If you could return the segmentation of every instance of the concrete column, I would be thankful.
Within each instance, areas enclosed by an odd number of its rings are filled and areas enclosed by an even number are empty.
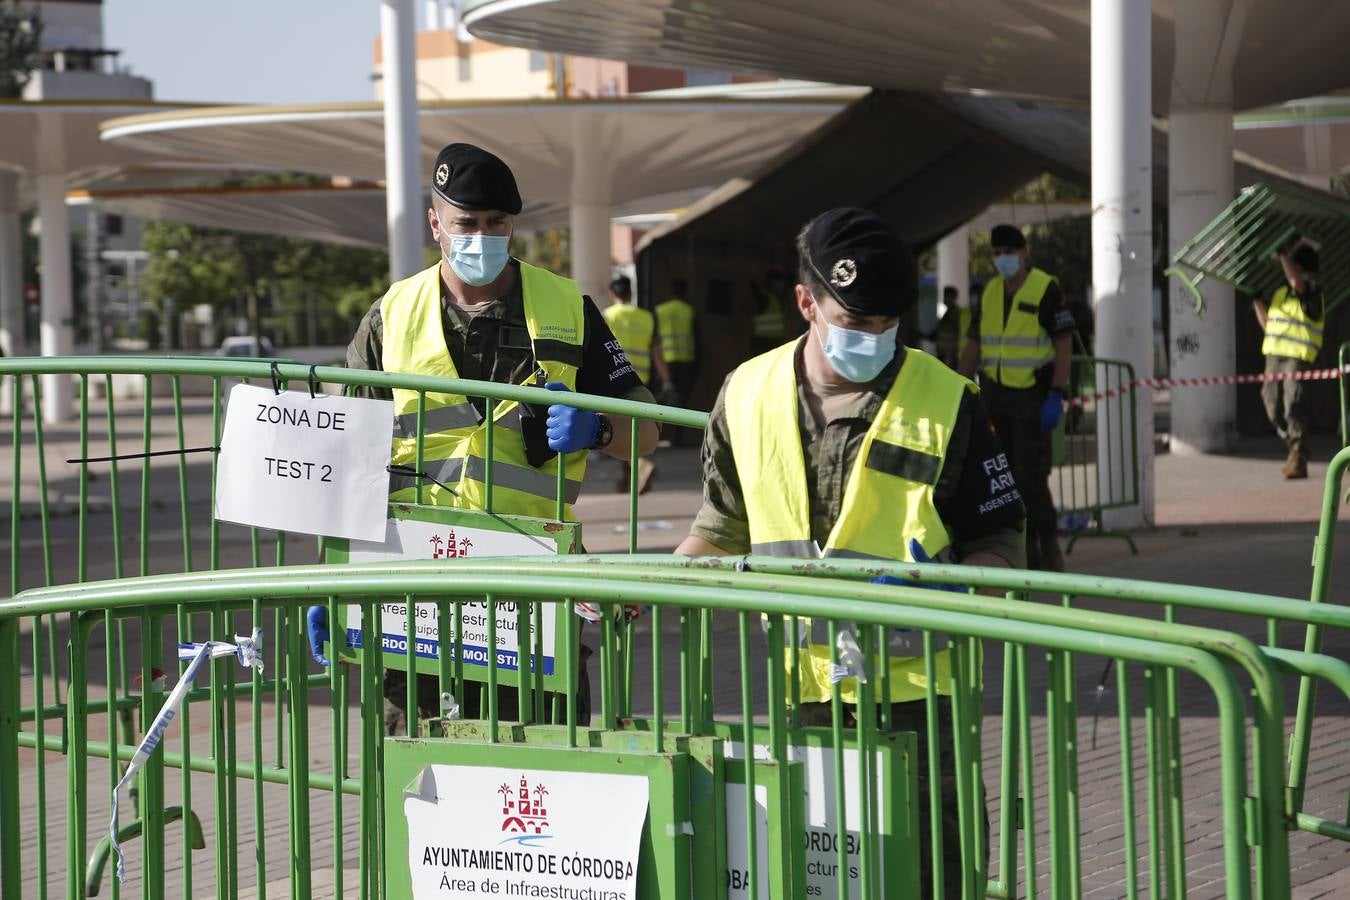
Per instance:
[[[426,31],[434,31],[446,28],[444,0],[424,0],[423,8],[425,21],[424,26]]]
[[[1172,110],[1169,121],[1169,256],[1174,254],[1224,210],[1234,197],[1231,108]],[[1194,295],[1174,278],[1168,286],[1170,310],[1170,374],[1176,378],[1234,374],[1236,369],[1234,292],[1232,288],[1208,278],[1199,284],[1206,303],[1202,313],[1196,313]],[[1180,454],[1219,453],[1232,447],[1236,432],[1236,397],[1234,385],[1172,390],[1171,394],[1171,451]]]
[[[610,218],[610,193],[608,161],[604,152],[604,142],[594,130],[594,123],[585,121],[586,117],[578,116],[575,123],[576,137],[572,176],[570,216],[572,278],[602,307],[607,305],[607,291],[612,261]]]
[[[1232,82],[1233,65],[1242,37],[1250,0],[1188,0],[1174,5],[1174,59],[1169,111],[1169,254],[1178,251],[1234,199],[1233,169]],[[1206,301],[1204,312],[1197,314],[1193,295],[1176,281],[1169,285],[1170,335],[1169,357],[1171,375],[1181,378],[1233,374],[1236,366],[1235,313],[1250,315],[1249,309],[1237,310],[1232,289],[1206,278],[1200,285]],[[1232,386],[1180,389],[1171,393],[1171,451],[1179,453],[1219,453],[1232,445],[1236,431],[1236,389]]]
[[[64,176],[59,174],[36,175],[35,182],[41,227],[40,244],[40,279],[41,301],[40,352],[43,357],[72,355],[73,349],[73,317],[70,236],[65,199],[66,185]],[[43,418],[49,424],[58,424],[69,418],[73,393],[70,376],[50,374],[42,376]]]
[[[7,356],[20,355],[24,352],[22,262],[22,247],[18,193],[18,175],[0,172],[0,348]]]
[[[1131,362],[1140,377],[1152,374],[1151,81],[1149,65],[1139,63],[1151,59],[1150,5],[1133,0],[1091,0],[1092,253],[1097,355]],[[1112,527],[1136,527],[1153,522],[1153,406],[1151,393],[1139,390],[1123,398],[1101,403],[1098,416],[1098,486],[1103,501],[1121,497],[1122,478],[1108,467],[1124,465],[1129,473],[1129,452],[1132,448],[1139,472],[1140,505],[1111,513]],[[1134,399],[1139,435],[1134,447],[1122,447],[1117,426],[1119,405]],[[1130,478],[1122,480],[1128,491]]]
[[[970,304],[969,292],[970,278],[969,229],[968,225],[962,225],[941,239],[937,245],[937,294],[940,301],[944,287],[955,286],[958,290],[958,306],[965,307]]]
[[[390,274],[391,280],[398,280],[409,276],[423,268],[423,235],[427,227],[422,192],[420,129],[416,94],[415,55],[416,12],[413,0],[383,0],[381,9],[382,70]]]

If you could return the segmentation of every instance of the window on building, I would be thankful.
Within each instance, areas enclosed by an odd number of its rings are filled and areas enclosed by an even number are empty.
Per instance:
[[[531,50],[529,53],[529,71],[534,72],[546,71],[548,67],[548,55],[545,51]]]
[[[110,214],[104,218],[104,230],[106,235],[111,236],[121,236],[123,233],[124,224],[122,215]]]

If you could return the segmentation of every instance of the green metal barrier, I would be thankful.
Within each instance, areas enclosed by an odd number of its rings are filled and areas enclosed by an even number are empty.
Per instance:
[[[1139,504],[1139,470],[1135,451],[1138,425],[1133,393],[1134,368],[1125,361],[1074,355],[1071,362],[1069,390],[1070,398],[1079,398],[1062,421],[1062,453],[1057,453],[1051,481],[1059,521],[1072,532],[1065,551],[1071,554],[1074,544],[1083,537],[1115,537],[1127,542],[1132,552],[1137,555],[1137,545],[1127,532],[1109,529],[1105,526],[1105,511]],[[1105,403],[1097,395],[1124,396],[1123,402]],[[1104,429],[1098,419],[1107,415]]]
[[[1338,380],[1338,386],[1340,398],[1340,432],[1343,447],[1350,446],[1350,392],[1347,388],[1347,382],[1350,378],[1350,340],[1340,346],[1338,352],[1339,375]]]
[[[769,760],[736,771],[746,801],[744,848],[757,846],[756,785],[788,805],[765,820],[772,833],[765,862],[748,853],[740,880],[731,879],[725,834],[695,829],[694,858],[729,868],[726,879],[693,877],[694,896],[798,896],[802,810],[789,802],[800,775],[789,752],[799,738],[795,678],[783,679],[787,616],[812,615],[837,629],[858,621],[863,649],[885,646],[885,629],[898,625],[923,631],[931,667],[934,632],[954,635],[959,865],[945,872],[940,846],[933,850],[933,892],[958,877],[966,897],[1076,896],[1084,884],[1085,849],[1094,839],[1077,806],[1082,658],[1114,661],[1120,717],[1144,716],[1143,736],[1119,729],[1119,775],[1125,895],[1184,895],[1188,880],[1181,804],[1203,802],[1187,785],[1180,754],[1181,672],[1201,673],[1220,711],[1224,887],[1230,898],[1253,895],[1247,859],[1255,859],[1255,896],[1288,896],[1290,827],[1350,840],[1350,825],[1304,814],[1315,681],[1350,694],[1350,665],[1320,653],[1320,630],[1350,626],[1346,610],[1331,605],[1166,585],[1001,570],[757,559],[674,563],[668,558],[565,558],[371,566],[266,568],[259,531],[210,521],[210,498],[188,464],[183,378],[210,377],[212,434],[218,441],[223,378],[270,379],[270,364],[254,360],[0,360],[0,372],[21,372],[37,394],[42,371],[80,373],[80,417],[55,440],[36,415],[27,428],[17,387],[12,417],[11,600],[0,612],[0,898],[58,895],[49,873],[64,872],[68,897],[99,887],[117,897],[119,888],[99,876],[108,845],[96,843],[100,778],[89,778],[89,759],[126,759],[164,696],[154,669],[174,669],[160,646],[140,646],[172,619],[180,641],[231,636],[259,623],[268,633],[268,673],[240,681],[231,661],[211,663],[210,686],[193,691],[181,717],[181,740],[169,739],[133,789],[123,829],[141,868],[126,890],[159,897],[167,878],[185,895],[236,896],[244,888],[285,878],[297,897],[319,892],[317,852],[330,853],[334,897],[359,884],[359,897],[384,897],[386,796],[381,782],[382,694],[377,640],[363,639],[363,664],[312,675],[299,608],[309,603],[361,603],[368,624],[383,601],[435,605],[444,622],[467,601],[515,602],[536,622],[559,597],[652,604],[641,626],[600,625],[596,728],[575,721],[575,696],[567,695],[565,726],[546,726],[539,704],[526,703],[525,724],[503,724],[491,689],[484,722],[446,726],[454,739],[576,747],[637,745],[687,754],[697,784],[726,786],[728,767],[714,763],[729,735],[763,732]],[[890,896],[897,877],[887,835],[910,832],[881,799],[866,802],[853,863],[846,834],[835,834],[837,897],[849,894],[842,873],[859,868],[855,897]],[[504,399],[555,399],[533,389],[282,364],[282,379],[455,391]],[[119,463],[79,463],[76,479],[49,477],[52,458],[119,456],[117,438],[132,431],[141,454],[168,450],[177,475],[177,495],[158,499],[150,486],[158,468],[142,457],[125,495]],[[849,727],[837,701],[826,734],[832,745],[872,749],[892,740],[888,708]],[[1271,623],[1266,648],[1232,632],[1179,624],[1177,610],[1209,610]],[[702,414],[574,395],[576,405],[700,428]],[[1009,600],[856,583],[879,573],[997,591]],[[1288,782],[1283,777],[1281,675],[1302,679]],[[118,424],[112,378],[124,372],[144,382],[146,398],[131,427]],[[999,716],[984,716],[979,639],[1003,661]],[[1325,505],[1313,596],[1325,600],[1336,507]],[[121,581],[19,592],[22,585],[86,581],[104,546],[110,563],[95,574]],[[1275,647],[1280,622],[1303,624],[1309,633],[1303,652]],[[90,385],[103,375],[106,435],[96,439]],[[995,830],[989,839],[980,826],[984,780],[994,785]],[[1142,606],[1139,616],[1108,615],[1082,607],[1102,600]],[[215,866],[194,881],[191,853],[204,842],[214,850]],[[998,768],[984,767],[981,734],[997,725]],[[127,572],[179,567],[161,549],[170,547],[187,574],[128,579]],[[577,666],[581,629],[569,615],[567,668]],[[66,834],[66,842],[20,839],[17,821],[35,821],[34,835]],[[123,496],[138,496],[137,528],[123,529]],[[1248,750],[1242,693],[1234,672],[1253,690]],[[278,535],[275,563],[295,562],[295,544]],[[66,821],[47,801],[65,775]],[[1332,504],[1348,457],[1342,453],[1327,480]],[[943,814],[935,793],[917,814],[939,825]],[[440,684],[463,697],[464,681],[443,665]],[[636,550],[638,499],[630,493],[629,550]],[[1055,747],[1042,782],[1033,761],[1041,746]],[[930,689],[925,703],[930,732],[937,732],[937,698]],[[1144,796],[1145,841],[1134,822],[1140,793]],[[182,814],[182,840],[166,837],[166,825]],[[41,547],[41,565],[28,572],[24,553]],[[251,800],[239,806],[240,781],[252,781]],[[917,759],[935,782],[939,759]],[[172,404],[151,396],[167,381]],[[704,798],[697,814],[720,822]],[[1060,605],[1024,602],[1042,592]],[[253,570],[216,572],[229,561]],[[290,855],[266,849],[289,839]],[[333,823],[315,828],[314,808]],[[106,489],[106,521],[95,505]],[[107,766],[109,789],[121,766]]]
[[[823,564],[814,574],[773,574],[785,561],[750,558],[739,570],[729,561],[558,558],[525,568],[523,560],[256,570],[164,576],[28,591],[0,607],[0,647],[16,651],[3,657],[0,723],[19,722],[20,625],[41,616],[71,615],[73,668],[89,672],[93,633],[115,634],[119,619],[145,624],[175,614],[202,622],[202,635],[228,640],[238,623],[268,623],[271,609],[360,599],[374,613],[372,598],[397,596],[428,604],[510,596],[537,603],[583,596],[610,604],[638,599],[651,605],[650,747],[660,747],[682,735],[708,733],[726,712],[744,731],[767,719],[771,760],[784,762],[791,725],[781,634],[794,626],[787,617],[806,615],[854,624],[865,652],[881,642],[880,627],[943,631],[955,640],[956,773],[964,897],[983,894],[980,766],[977,639],[1012,647],[1004,663],[1018,687],[1006,745],[1029,750],[1033,647],[1047,650],[1049,896],[1073,896],[1082,888],[1083,866],[1075,792],[1077,748],[1072,667],[1086,655],[1117,659],[1125,687],[1131,664],[1148,673],[1146,753],[1136,756],[1127,729],[1121,730],[1121,777],[1130,798],[1136,765],[1148,770],[1149,849],[1130,843],[1126,857],[1145,857],[1149,879],[1179,896],[1186,885],[1185,833],[1180,827],[1181,750],[1168,736],[1168,674],[1192,672],[1213,692],[1223,761],[1221,781],[1225,892],[1230,897],[1252,897],[1250,865],[1255,861],[1259,896],[1288,896],[1289,862],[1281,806],[1279,735],[1267,726],[1280,718],[1279,695],[1263,652],[1235,634],[1047,605],[845,581],[830,575],[915,574],[912,565]],[[145,836],[141,859],[143,894],[156,897],[164,885],[165,766],[201,771],[218,783],[206,831],[216,846],[215,867],[199,874],[199,891],[213,882],[219,897],[246,880],[230,847],[249,845],[229,790],[241,778],[255,783],[254,831],[266,832],[266,782],[288,787],[290,848],[284,873],[296,894],[307,897],[314,884],[312,847],[333,844],[335,878],[349,861],[337,836],[355,831],[362,896],[382,897],[384,872],[399,861],[397,849],[381,846],[378,823],[389,799],[378,790],[382,743],[375,650],[367,650],[358,685],[359,777],[346,764],[350,748],[340,727],[347,674],[337,669],[320,679],[337,688],[329,705],[337,763],[310,772],[318,748],[308,728],[291,727],[284,766],[268,766],[256,747],[251,759],[240,759],[228,723],[247,716],[213,714],[210,739],[224,754],[193,754],[185,729],[181,752],[166,752],[147,768],[142,787]],[[72,681],[63,712],[70,740],[14,728],[0,742],[0,772],[18,770],[20,747],[68,753],[66,834],[70,885],[84,885],[91,804],[90,760],[131,756],[132,745],[98,740],[84,724],[93,721],[89,686]],[[740,701],[721,702],[704,666],[683,647],[673,717],[667,721],[662,660],[662,613],[673,612],[684,630],[709,609],[734,613],[735,655],[717,659],[714,682],[739,686]],[[1014,837],[1018,815],[1024,819],[1024,896],[1037,896],[1038,837],[1029,758],[1004,760],[1004,773],[1022,772],[1020,804],[1004,791],[996,896],[1017,896]],[[1276,608],[1278,599],[1127,582],[1107,584],[1069,576],[1035,576],[1030,587],[1167,600],[1205,599]],[[308,652],[299,626],[279,637],[294,675],[278,686],[292,710],[305,709],[314,686],[302,672]],[[883,897],[878,834],[869,828],[857,837],[860,897]],[[359,794],[356,829],[335,795],[332,828],[314,827],[302,801],[312,790]],[[836,693],[832,739],[874,748],[884,724],[863,716],[849,729]],[[1223,659],[1248,672],[1257,697],[1249,794],[1243,690]],[[0,839],[7,897],[20,895],[19,831],[7,828]],[[932,577],[976,583],[1013,582],[1025,574],[942,566]],[[477,740],[500,744],[537,725],[507,726],[490,715]],[[613,691],[601,690],[600,729],[612,732],[623,728]],[[231,687],[230,661],[213,663],[211,694],[221,698]],[[571,719],[558,736],[563,747],[582,747],[587,730]],[[762,652],[752,650],[751,616],[769,614]],[[1314,617],[1340,627],[1350,624],[1346,610],[1323,606]],[[752,897],[766,876],[752,853],[745,878]],[[0,818],[18,821],[19,800],[6,785]],[[610,679],[620,677],[614,640],[603,641]],[[263,678],[256,675],[246,704],[256,720]],[[253,836],[260,880],[267,877],[264,839]],[[778,833],[769,840],[790,854],[795,836]],[[1131,798],[1120,811],[1128,831],[1137,812]],[[849,863],[844,834],[837,834],[841,873]],[[837,822],[846,822],[843,792],[836,790]],[[861,821],[875,821],[865,789]],[[152,712],[160,695],[151,690],[141,705]],[[144,654],[140,668],[151,669],[154,653]],[[45,808],[38,807],[39,830],[46,830]],[[744,846],[757,846],[752,824]],[[1134,896],[1138,870],[1126,886]],[[754,767],[745,778],[753,794]]]
[[[1268,298],[1283,282],[1282,271],[1274,261],[1275,253],[1297,237],[1316,242],[1323,265],[1320,273],[1329,312],[1350,296],[1350,203],[1321,192],[1259,183],[1243,189],[1234,201],[1198,234],[1189,240],[1175,255],[1166,274],[1178,277],[1196,299],[1197,311],[1203,310],[1204,300],[1197,287],[1207,278],[1213,278],[1250,296]]]

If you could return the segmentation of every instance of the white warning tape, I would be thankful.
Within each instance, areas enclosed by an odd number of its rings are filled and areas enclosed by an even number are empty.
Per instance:
[[[1187,378],[1156,378],[1138,379],[1123,385],[1100,392],[1083,393],[1068,400],[1069,405],[1080,406],[1091,400],[1112,399],[1141,388],[1157,390],[1181,387],[1199,387],[1235,384],[1248,384],[1290,380],[1295,381],[1330,380],[1342,377],[1342,372],[1350,373],[1350,364],[1343,367],[1285,372],[1207,376]]]
[[[137,748],[122,778],[113,791],[109,833],[112,849],[117,859],[117,876],[119,881],[125,880],[124,861],[118,838],[118,798],[123,787],[128,784],[161,742],[164,732],[175,717],[201,666],[209,658],[237,656],[242,666],[263,670],[261,629],[254,629],[250,637],[235,636],[235,643],[212,641],[179,645],[178,658],[191,660]]]

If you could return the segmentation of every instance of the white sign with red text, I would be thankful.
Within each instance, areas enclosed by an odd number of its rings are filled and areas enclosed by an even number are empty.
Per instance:
[[[461,525],[447,525],[411,519],[388,519],[383,542],[351,541],[347,560],[352,563],[391,561],[557,555],[557,546],[553,540],[516,532]],[[428,659],[438,659],[441,644],[456,645],[454,613],[446,624],[439,622],[435,603],[417,604],[414,630],[416,656]],[[462,638],[465,665],[488,666],[487,605],[483,602],[468,602],[461,604]],[[518,670],[518,619],[516,603],[501,600],[496,607],[496,651],[499,669]],[[383,603],[381,609],[381,635],[385,654],[407,655],[407,612],[405,603]],[[541,616],[543,656],[541,663],[544,675],[553,675],[556,656],[556,619],[551,606],[545,606]],[[362,625],[360,606],[350,605],[346,617],[349,647],[361,647]],[[532,651],[535,645],[532,622],[528,645]]]
[[[584,897],[593,900],[636,900],[638,856],[649,803],[648,782],[644,776],[528,770],[472,766],[432,765],[425,768],[404,793],[404,810],[408,827],[408,862],[411,872],[412,900],[441,900],[471,896],[525,897],[529,898]]]

